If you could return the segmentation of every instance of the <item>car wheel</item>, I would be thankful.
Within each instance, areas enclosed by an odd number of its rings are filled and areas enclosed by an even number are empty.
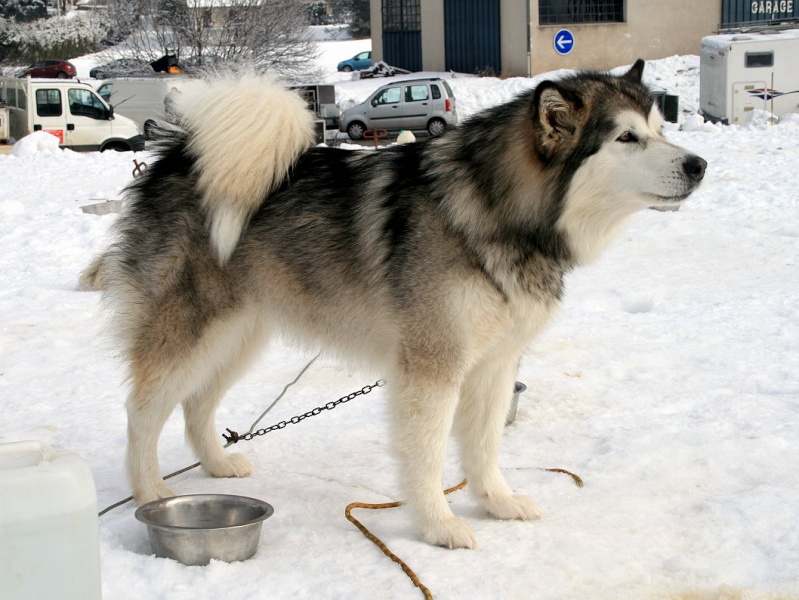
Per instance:
[[[366,129],[364,125],[358,121],[354,121],[348,125],[347,129],[347,133],[349,137],[353,140],[359,140],[363,138],[363,135]]]
[[[151,120],[144,122],[143,131],[146,140],[151,140],[155,137],[155,133],[157,129],[156,123]]]
[[[344,72],[352,72],[353,70],[353,68],[349,65],[345,65],[342,70]]]
[[[428,124],[427,129],[431,136],[439,136],[445,131],[446,127],[446,123],[440,119],[436,118],[430,120]]]
[[[60,79],[66,79],[68,76],[65,72],[61,71],[60,70],[57,74],[57,78]]]
[[[109,151],[122,152],[126,152],[131,150],[131,148],[124,144],[119,142],[113,142],[100,149],[101,152]]]

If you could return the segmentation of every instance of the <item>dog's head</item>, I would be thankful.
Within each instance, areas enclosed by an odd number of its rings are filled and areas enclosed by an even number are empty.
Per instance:
[[[571,168],[571,176],[582,170],[593,173],[591,179],[596,186],[609,185],[615,195],[628,197],[646,205],[681,202],[698,186],[704,175],[706,162],[698,156],[666,141],[662,134],[663,118],[649,90],[642,83],[644,61],[639,59],[627,73],[617,77],[599,73],[583,73],[558,81],[545,81],[537,87],[534,98],[534,113],[536,146],[542,158],[549,163],[561,163]]]
[[[602,245],[600,237],[608,237],[627,215],[647,206],[678,205],[695,190],[703,178],[707,164],[704,159],[667,141],[661,131],[664,121],[650,91],[642,82],[644,61],[638,60],[629,71],[620,76],[598,73],[581,73],[556,81],[545,81],[536,88],[533,101],[534,146],[542,162],[559,173],[563,192],[560,227],[570,233],[571,243],[578,248],[579,261],[587,259]]]

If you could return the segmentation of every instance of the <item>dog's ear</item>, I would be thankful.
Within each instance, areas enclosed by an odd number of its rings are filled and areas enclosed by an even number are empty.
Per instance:
[[[533,107],[535,112],[533,117],[537,120],[538,145],[543,154],[549,157],[553,157],[557,148],[563,148],[574,136],[579,124],[578,112],[582,106],[582,102],[579,97],[560,87],[554,81],[545,81],[537,86],[534,97]]]
[[[643,59],[638,59],[633,65],[628,72],[623,75],[622,77],[634,83],[641,83],[642,81],[643,73],[645,62]]]

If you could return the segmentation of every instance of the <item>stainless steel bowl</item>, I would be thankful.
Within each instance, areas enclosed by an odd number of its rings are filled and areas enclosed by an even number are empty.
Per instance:
[[[510,406],[506,417],[505,426],[509,425],[515,421],[518,405],[519,395],[527,389],[526,384],[516,381]]]
[[[206,565],[213,559],[229,562],[246,560],[254,555],[258,547],[263,521],[271,516],[274,511],[271,505],[258,499],[236,495],[205,494],[178,496],[154,501],[139,507],[135,513],[135,518],[146,525],[155,556],[174,559],[186,565]]]

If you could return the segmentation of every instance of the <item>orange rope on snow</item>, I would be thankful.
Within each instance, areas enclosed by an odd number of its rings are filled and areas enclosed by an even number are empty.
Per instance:
[[[359,521],[351,514],[352,509],[359,508],[374,510],[399,507],[404,504],[401,500],[400,501],[378,504],[355,502],[348,505],[345,510],[345,516],[352,523],[371,541],[380,548],[383,553],[400,566],[405,573],[418,588],[422,591],[426,600],[432,600],[433,596],[429,589],[420,581],[418,577],[408,565],[396,555],[378,538],[373,534]],[[444,494],[449,494],[464,488],[468,483],[464,479],[461,483],[444,491]]]
[[[433,596],[429,589],[420,581],[418,577],[408,565],[388,548],[385,543],[367,529],[362,523],[352,516],[351,511],[356,508],[376,510],[398,507],[404,505],[402,501],[391,502],[378,504],[355,502],[348,505],[345,510],[345,517],[352,523],[371,541],[380,548],[383,553],[400,566],[405,573],[424,595],[426,600],[432,600]],[[578,475],[566,470],[557,468],[544,468],[543,471],[565,474],[571,476],[575,484],[579,487],[585,486],[582,480]],[[444,494],[449,494],[464,488],[467,484],[467,480],[463,480],[461,483],[444,491]]]
[[[577,487],[583,487],[584,484],[581,478],[577,475],[569,471],[563,469],[557,468],[545,468],[541,469],[548,472],[552,472],[566,474],[572,477]]]

